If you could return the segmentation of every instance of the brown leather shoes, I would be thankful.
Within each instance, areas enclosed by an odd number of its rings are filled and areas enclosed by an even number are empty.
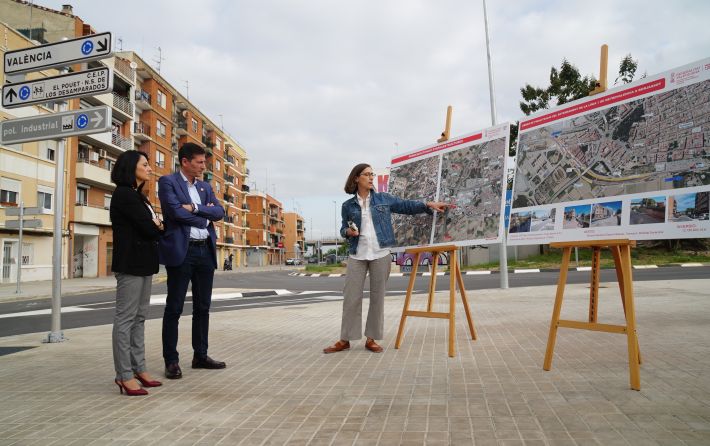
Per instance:
[[[324,349],[323,352],[326,354],[338,352],[346,350],[349,350],[350,346],[349,341],[346,341],[338,340],[335,344]]]
[[[375,353],[379,353],[383,352],[383,348],[379,345],[372,339],[368,338],[365,344],[365,348]]]

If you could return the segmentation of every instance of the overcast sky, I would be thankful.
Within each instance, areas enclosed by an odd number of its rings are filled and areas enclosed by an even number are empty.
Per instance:
[[[444,128],[446,105],[453,105],[452,135],[468,133],[491,125],[482,2],[478,0],[301,0],[202,0],[123,0],[119,2],[88,0],[34,0],[36,4],[58,9],[65,3],[73,4],[75,14],[99,31],[112,31],[125,50],[134,50],[149,62],[157,59],[159,46],[162,50],[161,74],[183,93],[188,80],[190,100],[240,142],[249,154],[250,181],[280,199],[288,211],[295,206],[306,219],[307,237],[331,236],[335,231],[334,217],[347,197],[341,188],[352,166],[365,161],[376,168],[387,167],[393,154],[432,144]],[[620,59],[629,52],[639,63],[639,73],[653,74],[710,56],[710,1],[611,1],[491,0],[487,1],[498,122],[520,119],[520,87],[527,83],[545,87],[551,67],[566,57],[585,75],[598,75],[600,44],[609,44],[609,79],[613,84]]]

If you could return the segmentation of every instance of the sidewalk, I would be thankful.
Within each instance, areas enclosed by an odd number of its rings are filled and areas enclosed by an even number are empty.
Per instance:
[[[0,284],[0,302],[6,302],[16,300],[23,300],[45,298],[52,298],[52,280],[41,281],[21,282],[21,294],[16,294],[16,282]],[[62,296],[66,296],[94,292],[108,291],[115,290],[116,286],[116,281],[115,276],[111,275],[106,277],[66,279],[62,280]],[[226,271],[216,270],[215,275],[228,274],[239,274],[255,272],[272,271],[287,271],[295,269],[295,267],[280,266],[275,266],[251,267],[240,268],[230,271]],[[164,270],[161,266],[161,271],[154,276],[153,283],[160,283],[166,281],[166,275]]]
[[[342,302],[260,308],[212,314],[210,355],[229,364],[224,371],[191,370],[189,315],[181,323],[180,346],[184,378],[151,390],[148,397],[120,396],[113,380],[110,325],[64,331],[69,341],[59,344],[40,344],[43,333],[0,338],[0,347],[26,347],[30,349],[0,357],[0,445],[234,445],[281,444],[302,445],[601,445],[710,445],[710,280],[638,282],[635,286],[639,340],[644,362],[641,366],[641,391],[630,390],[625,335],[560,329],[551,372],[541,370],[556,287],[549,286],[468,292],[479,340],[470,341],[461,306],[457,308],[457,357],[447,358],[447,321],[409,318],[401,350],[393,347],[404,296],[386,298],[384,354],[366,352],[362,342],[354,342],[350,351],[323,356],[321,349],[338,338]],[[623,324],[623,313],[616,284],[601,284],[598,321],[613,324]],[[589,289],[584,285],[568,285],[561,317],[582,320],[587,316]],[[149,370],[162,377],[160,319],[146,322],[146,351]],[[438,293],[435,311],[446,311],[447,293]],[[422,309],[426,296],[418,295],[412,301]]]

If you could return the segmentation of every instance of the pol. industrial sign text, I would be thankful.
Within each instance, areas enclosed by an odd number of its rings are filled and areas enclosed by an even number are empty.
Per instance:
[[[0,122],[0,143],[7,145],[36,141],[65,138],[71,136],[82,135],[105,132],[111,130],[111,108],[107,105],[64,112],[39,115],[30,117],[7,120]]]

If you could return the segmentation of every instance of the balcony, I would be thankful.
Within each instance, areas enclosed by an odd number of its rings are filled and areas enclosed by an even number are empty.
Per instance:
[[[215,145],[214,141],[211,139],[209,135],[203,135],[201,139],[203,144],[208,148],[212,149]]]
[[[250,210],[250,208],[248,204],[247,203],[243,203],[242,205],[242,209],[248,211]]]
[[[112,93],[113,98],[112,103],[113,107],[127,114],[132,118],[134,113],[134,109],[133,105],[127,97],[121,96],[115,93]]]
[[[244,192],[249,192],[250,190],[249,186],[245,184],[242,184],[241,189]]]
[[[188,124],[186,119],[180,117],[180,118],[177,119],[177,126],[174,127],[177,134],[181,136],[187,135],[188,133]]]
[[[151,140],[150,134],[150,130],[151,130],[149,125],[143,122],[134,122],[134,139],[138,141],[143,142]]]
[[[95,105],[108,105],[112,107],[112,117],[120,120],[123,122],[133,119],[133,105],[127,97],[121,96],[113,92],[108,93],[91,96],[85,98],[86,101]]]
[[[113,190],[115,186],[111,181],[111,172],[108,170],[93,164],[91,164],[85,160],[81,160],[76,163],[76,179],[84,183],[85,183],[107,189]]]
[[[225,237],[225,239],[224,239],[226,244],[234,244],[234,238],[232,237]]]
[[[229,202],[227,203],[233,204],[235,203],[235,199],[234,196],[228,194],[224,194],[223,197],[224,201]]]
[[[151,101],[151,96],[148,92],[141,90],[136,89],[134,93],[135,105],[137,109],[142,110],[152,110]]]
[[[117,133],[112,133],[111,138],[112,144],[121,148],[124,150],[129,150],[133,148],[133,142],[132,138],[127,138]]]
[[[225,164],[228,165],[234,166],[235,162],[235,158],[234,157],[230,155],[226,155],[224,158]]]
[[[229,183],[230,184],[234,184],[235,178],[235,177],[231,175],[225,174],[224,177],[225,182]]]
[[[89,206],[78,203],[74,206],[74,218],[75,222],[111,226],[109,210],[102,207]]]
[[[131,67],[131,62],[123,58],[115,57],[114,60],[114,65],[115,71],[124,77],[130,84],[135,84],[135,78],[136,70]]]
[[[126,138],[116,134],[114,134],[110,131],[105,132],[80,136],[81,141],[85,141],[96,148],[103,148],[115,153],[116,152],[120,153],[133,148],[133,143],[132,138]]]

